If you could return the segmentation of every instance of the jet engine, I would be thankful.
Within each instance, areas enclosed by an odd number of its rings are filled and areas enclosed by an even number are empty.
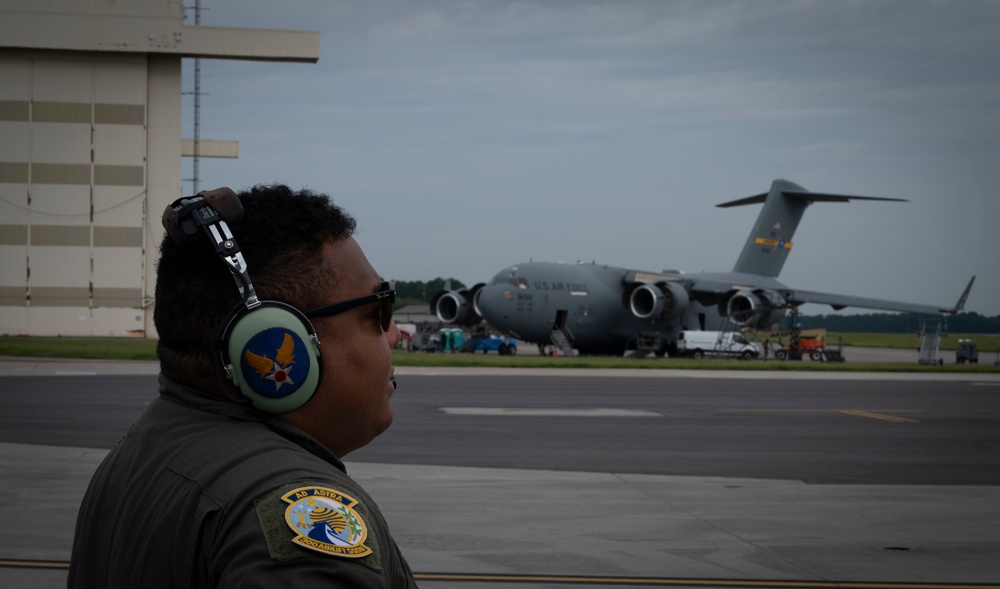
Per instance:
[[[761,329],[768,329],[772,323],[779,321],[787,305],[780,293],[762,289],[755,290],[734,290],[719,303],[719,314],[726,316],[736,325]]]
[[[435,314],[441,322],[463,326],[475,325],[482,321],[482,315],[478,309],[477,296],[485,283],[479,283],[469,289],[439,291],[433,298],[430,305],[431,312]]]
[[[637,286],[628,297],[629,307],[632,313],[640,319],[673,319],[682,314],[689,304],[688,293],[684,287],[674,282],[659,282],[655,284],[646,283]]]

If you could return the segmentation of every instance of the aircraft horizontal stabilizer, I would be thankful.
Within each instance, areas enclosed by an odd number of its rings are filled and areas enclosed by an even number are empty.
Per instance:
[[[905,199],[881,197],[874,197],[830,194],[805,191],[781,190],[780,193],[785,196],[794,199],[810,202],[848,202],[852,200],[886,201],[901,202],[910,202]],[[764,193],[755,195],[717,205],[717,208],[727,208],[747,205],[764,203],[767,199],[768,193]]]
[[[765,202],[768,193],[762,193],[760,194],[716,205],[719,208],[726,208],[754,204],[760,204]]]
[[[882,201],[905,202],[910,202],[905,199],[895,198],[842,195],[818,193],[806,191],[790,191],[786,190],[781,193],[789,197],[814,202],[848,202],[852,200]]]

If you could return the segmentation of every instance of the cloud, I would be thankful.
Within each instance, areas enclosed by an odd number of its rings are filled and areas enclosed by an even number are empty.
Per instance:
[[[238,184],[277,179],[335,193],[359,217],[365,250],[382,274],[404,280],[453,275],[467,282],[482,280],[506,265],[529,258],[592,259],[655,270],[667,266],[697,271],[729,269],[757,213],[714,209],[718,202],[761,192],[777,177],[789,178],[812,190],[910,198],[911,203],[894,207],[850,205],[810,208],[783,278],[799,287],[860,295],[949,304],[971,273],[980,274],[969,308],[1000,314],[1000,278],[992,277],[993,219],[1000,218],[995,165],[1000,147],[1000,81],[993,72],[1000,59],[999,2],[879,1],[493,1],[359,2],[307,0],[284,5],[249,0],[214,4],[203,24],[321,30],[322,56],[317,65],[203,61],[202,135],[241,141],[240,160],[201,162],[207,183]]]

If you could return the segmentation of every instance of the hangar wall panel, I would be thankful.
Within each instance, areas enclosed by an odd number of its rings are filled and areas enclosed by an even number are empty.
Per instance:
[[[6,82],[0,85],[0,101],[8,101],[23,102],[28,100],[30,96],[29,86],[30,74],[30,64],[20,59],[13,58],[0,55],[0,77]]]
[[[165,206],[181,195],[181,57],[317,62],[321,37],[316,31],[285,31],[184,25],[184,3],[180,0],[3,0],[0,7],[0,245],[0,334],[57,335],[156,335],[152,321],[155,259],[163,232],[158,219]],[[64,248],[72,270],[64,273],[46,248]],[[80,305],[43,307],[32,300],[32,292],[38,300],[87,301]],[[80,259],[89,270],[85,284],[79,273]],[[135,274],[131,266],[136,256],[141,260]],[[224,153],[236,158],[234,144]]]
[[[148,125],[147,206],[148,215],[157,221],[147,226],[145,255],[146,299],[150,303],[146,308],[144,329],[147,337],[157,337],[153,321],[155,282],[155,265],[164,231],[158,220],[164,208],[180,196],[181,155],[178,148],[181,138],[181,60],[162,55],[149,55]]]
[[[3,139],[0,143],[0,162],[17,163],[23,168],[22,174],[26,182],[27,166],[17,160],[29,151],[29,126],[26,118],[24,122],[7,120],[2,120],[6,113],[0,107],[0,135]]]
[[[34,226],[71,225],[87,226],[90,212],[90,203],[89,194],[79,186],[68,183],[38,182],[30,185],[30,198],[28,208],[30,224]],[[44,169],[46,165],[33,165],[32,170],[32,176],[36,176],[35,172],[40,168]],[[47,172],[39,174],[45,179],[52,180],[54,174]]]
[[[144,323],[147,148],[147,57],[143,55],[14,51],[0,51],[0,73],[5,81],[0,90],[0,213],[4,214],[0,224],[0,333],[42,335],[122,335],[142,333]]]
[[[53,102],[60,103],[88,103],[92,101],[92,62],[86,58],[77,58],[68,56],[64,58],[41,56],[31,60],[30,101],[44,103]]]
[[[32,183],[41,184],[79,184],[77,180],[83,173],[88,176],[85,184],[89,184],[89,178],[91,138],[91,124],[70,123],[32,122],[30,126],[31,153],[28,161],[32,169]]]

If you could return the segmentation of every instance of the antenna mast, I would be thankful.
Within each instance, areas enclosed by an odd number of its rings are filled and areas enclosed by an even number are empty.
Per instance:
[[[194,124],[193,147],[193,193],[198,195],[200,180],[200,74],[200,58],[196,57],[194,61],[194,107],[193,118]],[[195,0],[195,25],[200,26],[201,0]]]
[[[185,94],[193,94],[194,99],[193,106],[193,123],[194,127],[193,138],[193,171],[191,181],[193,185],[193,194],[197,194],[199,190],[200,180],[200,98],[201,94],[200,87],[200,58],[194,57],[194,82],[193,91]],[[194,8],[195,20],[195,26],[200,25],[201,7],[201,0],[195,0]],[[184,7],[185,11],[192,7]]]

